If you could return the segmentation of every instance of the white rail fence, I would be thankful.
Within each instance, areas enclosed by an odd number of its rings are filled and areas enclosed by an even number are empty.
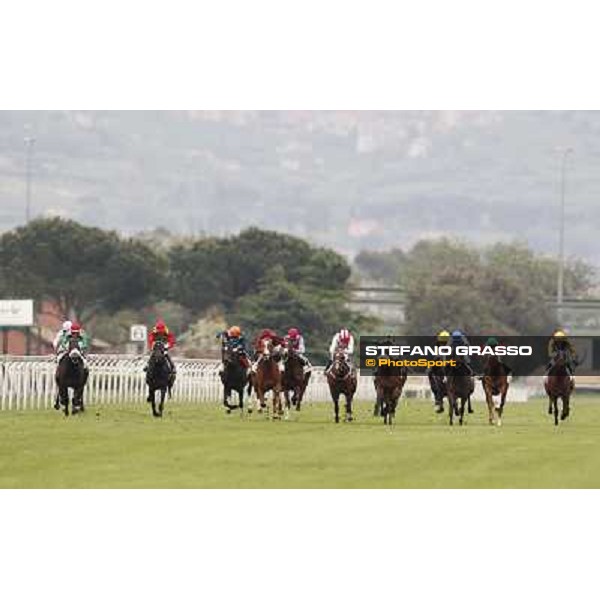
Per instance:
[[[0,358],[0,410],[47,409],[54,404],[57,392],[54,380],[56,364],[52,357],[17,357],[5,356]],[[146,394],[145,375],[143,368],[147,359],[141,356],[107,355],[89,355],[90,375],[84,397],[86,404],[117,404],[145,402]],[[218,376],[219,362],[207,360],[176,359],[178,372],[172,401],[187,403],[220,402],[222,398],[222,386]],[[314,367],[313,372],[305,398],[306,402],[330,401],[330,395],[322,367]],[[427,380],[423,377],[410,377],[405,387],[403,397],[426,399],[431,397]],[[356,399],[375,401],[375,395],[372,377],[359,377]],[[531,392],[524,386],[512,386],[511,391],[511,401],[526,401]],[[478,384],[475,399],[482,401],[483,397]]]

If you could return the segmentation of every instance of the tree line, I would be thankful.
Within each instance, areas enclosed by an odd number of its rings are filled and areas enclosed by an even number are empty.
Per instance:
[[[471,333],[503,335],[546,335],[557,325],[555,308],[547,302],[556,296],[558,259],[537,254],[522,243],[498,243],[483,247],[473,247],[455,239],[421,240],[406,252],[398,249],[382,252],[364,251],[356,257],[355,264],[361,275],[375,281],[402,286],[406,296],[406,332],[415,335],[428,335],[442,328],[457,327]],[[565,267],[564,283],[565,297],[584,297],[592,292],[596,283],[594,267],[579,260],[569,260]]]
[[[231,323],[240,323],[252,335],[265,326],[282,332],[295,325],[306,333],[319,359],[330,337],[342,325],[357,330],[373,322],[346,308],[347,288],[352,271],[346,259],[330,249],[319,248],[291,235],[251,228],[229,237],[176,240],[164,245],[158,237],[146,236],[141,239],[124,238],[116,233],[59,218],[36,219],[27,225],[7,232],[0,237],[0,296],[5,297],[30,297],[53,302],[63,315],[110,329],[113,325],[112,315],[121,315],[121,334],[127,330],[124,321],[163,312],[172,313],[178,326],[183,329],[206,311],[218,307]],[[108,331],[96,334],[107,339]]]
[[[54,302],[62,315],[82,320],[99,337],[117,345],[127,341],[129,325],[138,320],[148,322],[160,315],[166,318],[179,335],[204,315],[219,312],[227,323],[239,323],[252,336],[265,326],[282,332],[294,325],[305,333],[314,358],[322,359],[332,334],[344,325],[361,335],[382,330],[376,321],[347,308],[351,276],[399,286],[404,290],[406,322],[402,334],[433,335],[438,328],[459,327],[470,333],[546,335],[556,324],[555,310],[546,302],[555,295],[557,261],[519,244],[498,243],[483,248],[448,239],[420,241],[407,251],[361,252],[352,264],[333,250],[313,246],[299,237],[252,227],[229,237],[175,238],[162,231],[132,238],[60,218],[38,219],[0,235],[0,298],[25,297]],[[586,296],[595,285],[595,272],[588,264],[570,260],[565,269],[565,296]]]

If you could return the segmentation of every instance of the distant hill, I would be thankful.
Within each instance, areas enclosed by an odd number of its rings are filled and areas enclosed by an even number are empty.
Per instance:
[[[538,251],[557,252],[560,149],[571,145],[575,152],[569,163],[567,183],[567,253],[600,263],[600,245],[596,241],[596,223],[600,222],[600,112],[463,112],[441,111],[362,112],[358,111],[232,112],[4,112],[0,113],[0,231],[22,223],[24,215],[25,136],[35,136],[33,203],[34,214],[61,214],[84,222],[129,232],[164,227],[183,234],[234,232],[251,224],[291,232],[352,255],[361,249],[383,249],[396,245],[407,247],[421,237],[453,235],[484,243],[499,239],[525,239]]]

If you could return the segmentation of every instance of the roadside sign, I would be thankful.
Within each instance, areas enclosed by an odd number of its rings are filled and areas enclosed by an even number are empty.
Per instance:
[[[26,300],[0,300],[0,327],[28,327],[34,325],[34,320],[33,299]]]
[[[147,339],[147,327],[144,325],[132,325],[130,329],[130,341],[135,342],[145,343]]]

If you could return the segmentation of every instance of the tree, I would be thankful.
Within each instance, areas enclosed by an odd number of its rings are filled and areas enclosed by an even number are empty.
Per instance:
[[[39,300],[48,299],[55,303],[63,315],[80,319],[88,319],[100,311],[114,312],[122,308],[138,308],[166,294],[166,261],[144,244],[136,241],[121,239],[116,233],[82,225],[73,221],[54,218],[36,220],[25,226],[6,233],[0,238],[0,263],[8,294],[15,296],[28,296]]]
[[[280,267],[286,279],[304,287],[317,287],[321,289],[342,290],[350,277],[351,271],[347,261],[341,256],[331,250],[312,247],[305,241],[290,235],[250,228],[235,236],[224,238],[205,238],[188,245],[177,245],[170,250],[169,254],[173,299],[198,312],[218,303],[230,311],[239,299],[258,290],[260,282],[271,268]]]
[[[406,289],[407,332],[414,335],[427,335],[441,328],[458,327],[472,333],[513,335],[522,334],[538,335],[547,334],[556,324],[554,311],[546,301],[555,294],[557,264],[554,259],[537,256],[527,247],[517,244],[499,244],[480,250],[469,247],[459,242],[443,240],[418,242],[408,254],[403,282]],[[585,293],[590,287],[594,270],[582,263],[572,263],[565,269],[566,295]]]

